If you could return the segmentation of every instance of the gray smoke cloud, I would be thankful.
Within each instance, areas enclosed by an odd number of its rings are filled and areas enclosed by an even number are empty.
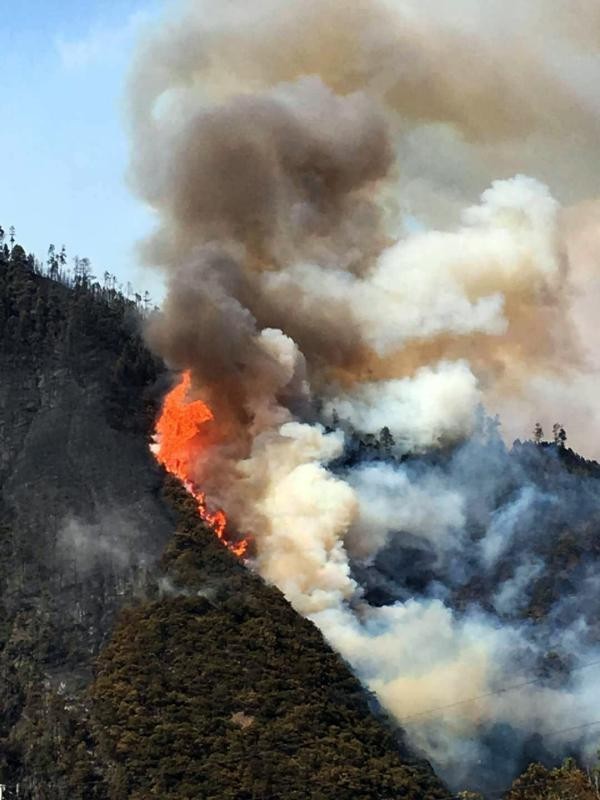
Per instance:
[[[588,622],[558,601],[538,628],[519,617],[532,603],[531,589],[550,563],[541,543],[531,548],[528,536],[563,509],[595,511],[590,488],[557,475],[554,487],[537,483],[523,453],[509,454],[500,440],[485,432],[481,409],[500,414],[508,438],[540,422],[566,421],[574,444],[600,450],[600,426],[592,411],[600,384],[592,342],[598,262],[598,142],[600,111],[590,81],[600,79],[598,14],[581,2],[577,20],[566,0],[539,0],[512,9],[497,1],[448,3],[389,0],[332,0],[183,3],[141,47],[130,78],[131,184],[157,214],[157,230],[141,247],[144,261],[163,270],[168,292],[161,312],[148,324],[148,342],[173,368],[191,370],[194,391],[215,413],[194,456],[195,479],[213,505],[223,505],[235,527],[255,537],[254,567],[317,625],[453,785],[478,782],[510,777],[534,735],[555,755],[568,746],[591,749],[591,737],[557,737],[552,731],[583,722],[597,683],[583,670],[563,685],[537,684],[523,697],[488,694],[503,685],[531,679],[549,649],[595,657]],[[386,426],[395,440],[385,461],[349,457],[354,437],[375,434]],[[525,553],[515,569],[500,569],[519,548]],[[479,580],[481,600],[467,594]],[[455,702],[487,694],[476,704]],[[580,592],[592,591],[588,575]]]

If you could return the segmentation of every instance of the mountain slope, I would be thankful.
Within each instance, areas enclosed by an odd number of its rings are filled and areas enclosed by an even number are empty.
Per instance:
[[[124,614],[109,646],[101,653],[94,689],[96,730],[101,747],[111,765],[110,782],[116,797],[231,798],[348,798],[437,797],[446,794],[429,770],[412,758],[404,746],[371,715],[364,692],[337,655],[324,646],[320,634],[312,624],[298,617],[277,591],[243,570],[197,519],[194,505],[175,491],[174,496],[182,514],[176,535],[168,547],[162,562],[170,578],[163,599],[144,604]]]
[[[102,293],[82,284],[69,287],[36,274],[34,262],[17,245],[11,252],[0,250],[0,330],[2,345],[0,360],[0,583],[1,589],[0,622],[0,755],[4,782],[10,786],[20,782],[25,795],[51,788],[55,758],[48,758],[49,773],[39,762],[46,757],[45,738],[69,736],[67,724],[57,723],[60,733],[48,731],[56,697],[76,698],[92,678],[92,661],[108,635],[117,612],[127,598],[143,588],[173,528],[171,514],[157,497],[162,478],[149,454],[143,433],[145,403],[139,391],[144,382],[157,380],[157,366],[142,347],[131,306],[115,293]],[[124,362],[130,366],[128,390],[140,398],[125,401],[115,389],[115,377]]]
[[[7,797],[38,798],[327,798],[442,797],[446,792],[425,763],[410,756],[399,733],[372,714],[374,707],[342,661],[325,644],[314,626],[296,616],[280,594],[243,568],[200,522],[186,494],[159,471],[148,450],[148,433],[165,380],[160,367],[142,346],[137,309],[113,289],[98,286],[84,271],[73,279],[50,280],[20,247],[0,248],[0,524],[0,782],[7,785]]]

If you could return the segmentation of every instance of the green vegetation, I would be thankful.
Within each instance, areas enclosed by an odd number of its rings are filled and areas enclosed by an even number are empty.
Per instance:
[[[180,519],[175,537],[165,553],[164,567],[171,580],[169,596],[124,612],[111,642],[98,659],[98,676],[93,687],[95,729],[102,752],[110,766],[108,782],[114,799],[155,797],[242,800],[277,797],[292,800],[339,798],[412,798],[422,800],[446,794],[427,766],[410,758],[404,746],[370,713],[364,691],[337,655],[323,645],[321,635],[313,625],[297,616],[279,593],[245,571],[197,518],[193,504],[171,481],[167,490],[179,510]]]
[[[596,800],[600,795],[600,785],[598,771],[585,772],[577,765],[573,759],[568,759],[559,767],[549,769],[537,763],[531,764],[528,768],[513,784],[510,790],[505,796],[505,800]]]

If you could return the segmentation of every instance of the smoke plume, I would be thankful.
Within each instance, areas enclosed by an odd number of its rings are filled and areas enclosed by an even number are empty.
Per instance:
[[[542,544],[530,541],[536,526],[598,512],[591,487],[556,470],[553,486],[540,485],[530,450],[509,452],[483,414],[500,414],[508,438],[540,422],[568,421],[572,441],[593,454],[600,452],[600,426],[591,415],[600,382],[589,338],[595,319],[598,161],[600,110],[589,80],[600,79],[600,20],[589,4],[540,0],[513,9],[496,0],[453,4],[394,0],[259,0],[253,3],[204,1],[185,4],[140,49],[131,80],[132,184],[157,215],[157,231],[141,246],[144,261],[163,270],[168,291],[162,310],[148,325],[148,340],[174,370],[191,370],[194,393],[214,411],[195,459],[194,481],[256,544],[255,568],[311,618],[452,784],[495,785],[510,778],[526,751],[559,754],[569,747],[591,748],[589,735],[553,733],[583,722],[595,685],[592,673],[574,671],[566,683],[534,685],[523,698],[493,691],[531,678],[550,649],[592,659],[596,648],[587,620],[558,599],[542,625],[524,623],[521,612],[531,604],[531,587],[546,566]],[[580,598],[592,593],[593,576],[581,575]],[[485,602],[465,595],[478,579]],[[518,551],[518,568],[503,570],[501,564]],[[378,458],[367,455],[383,428]],[[478,703],[458,702],[482,694]]]

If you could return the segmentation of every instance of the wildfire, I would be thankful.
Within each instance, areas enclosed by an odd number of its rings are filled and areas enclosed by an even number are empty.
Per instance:
[[[186,370],[180,382],[166,397],[156,427],[156,445],[153,449],[157,459],[169,473],[179,478],[184,484],[187,490],[195,499],[199,515],[212,529],[220,540],[238,557],[243,557],[248,552],[249,540],[230,541],[227,535],[227,517],[223,510],[209,511],[205,495],[195,485],[192,477],[194,462],[200,447],[200,434],[202,426],[214,419],[211,409],[201,400],[189,402],[187,398],[191,385],[191,374]]]

